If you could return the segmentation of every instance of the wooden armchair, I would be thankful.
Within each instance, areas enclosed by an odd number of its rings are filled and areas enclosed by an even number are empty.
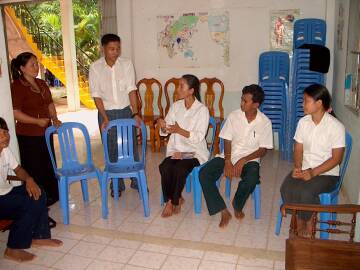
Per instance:
[[[311,269],[316,270],[331,270],[350,269],[348,270],[360,269],[360,242],[354,242],[354,238],[356,222],[356,213],[360,212],[360,206],[351,204],[347,205],[331,205],[327,206],[321,205],[306,205],[284,204],[282,208],[282,213],[285,217],[285,211],[291,211],[292,215],[290,230],[290,237],[286,241],[286,269],[289,270]],[[309,211],[314,213],[312,220],[312,231],[311,238],[303,238],[298,236],[296,217],[298,211]],[[323,220],[319,221],[317,217],[319,212],[328,212],[342,214],[350,214],[352,217],[350,222],[335,221],[329,220]],[[315,239],[317,231],[325,231],[334,234],[349,234],[349,241]],[[330,229],[323,230],[317,227],[317,224],[324,222],[330,225]],[[348,230],[340,229],[336,227],[348,227]]]
[[[221,80],[220,80],[216,78],[204,78],[200,80],[200,86],[205,83],[206,87],[204,94],[203,93],[204,98],[203,103],[208,107],[210,116],[214,118],[216,121],[217,126],[216,129],[216,133],[214,145],[214,154],[220,153],[219,152],[219,141],[220,125],[224,118],[224,110],[222,105],[224,94],[224,85]],[[220,94],[219,99],[217,104],[219,113],[218,115],[215,115],[217,110],[215,110],[215,104],[216,94],[214,88],[215,84],[218,84],[220,87]]]
[[[150,132],[150,136],[149,141],[153,152],[156,151],[155,144],[155,125],[158,118],[163,117],[163,110],[161,102],[162,96],[162,87],[161,83],[157,80],[153,78],[149,79],[144,78],[137,83],[137,91],[139,102],[139,112],[140,112],[145,125],[149,127]],[[157,100],[158,114],[154,115],[154,105],[153,107],[154,99],[154,94],[153,87],[154,83],[158,88],[158,96]],[[144,104],[140,93],[141,89],[140,89],[142,84],[146,85],[145,86],[144,101]]]

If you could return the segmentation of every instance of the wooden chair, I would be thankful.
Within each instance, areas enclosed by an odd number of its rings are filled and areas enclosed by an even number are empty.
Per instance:
[[[216,135],[214,144],[215,146],[214,150],[214,154],[220,153],[219,152],[219,141],[220,125],[224,118],[224,110],[222,105],[224,94],[224,85],[221,80],[220,80],[216,78],[204,78],[200,80],[200,86],[205,83],[206,87],[205,92],[203,96],[204,96],[204,98],[203,103],[208,107],[210,116],[214,118],[216,122],[217,126],[216,131]],[[214,105],[216,97],[216,92],[215,94],[214,85],[217,84],[220,86],[220,94],[218,104],[219,115],[215,115],[216,110]]]
[[[148,79],[144,78],[137,83],[137,91],[139,102],[139,111],[146,126],[148,126],[150,131],[150,137],[149,139],[152,151],[156,151],[155,142],[155,125],[158,118],[163,117],[163,110],[161,102],[162,96],[162,87],[161,83],[157,80],[153,78]],[[154,105],[153,107],[154,100],[154,96],[153,85],[157,85],[158,89],[159,89],[157,101],[158,110],[159,114],[155,115],[154,112]],[[140,92],[140,88],[143,83],[146,87],[144,95],[144,104],[143,104]]]
[[[285,268],[289,270],[311,269],[316,270],[321,270],[360,269],[360,242],[354,242],[356,219],[356,213],[360,212],[360,206],[351,204],[347,205],[333,205],[329,206],[319,205],[309,205],[283,204],[281,211],[285,217],[285,211],[291,211],[292,216],[289,237],[286,241],[286,264]],[[309,211],[314,213],[312,220],[312,231],[311,238],[305,238],[298,236],[296,217],[298,211]],[[350,222],[326,220],[318,221],[318,213],[329,212],[341,214],[348,214],[353,215]],[[349,234],[349,241],[317,239],[315,233],[323,231],[334,234]],[[318,223],[325,223],[331,226],[328,230],[317,227]],[[349,227],[348,230],[339,229],[336,227]]]

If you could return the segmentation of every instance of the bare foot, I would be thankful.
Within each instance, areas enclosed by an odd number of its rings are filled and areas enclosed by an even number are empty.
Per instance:
[[[231,220],[232,216],[230,212],[226,209],[225,209],[221,211],[221,220],[219,224],[220,229],[221,228],[225,228],[228,225],[230,220]]]
[[[238,211],[234,209],[234,213],[235,217],[239,220],[243,219],[245,216],[245,215],[242,211]]]
[[[42,246],[55,247],[59,247],[63,245],[63,242],[61,240],[55,239],[33,239],[32,241],[32,245],[35,246]]]
[[[26,262],[31,261],[37,256],[33,254],[21,249],[16,249],[6,248],[4,253],[4,257],[11,260],[19,262]]]
[[[172,201],[168,201],[165,206],[163,210],[161,215],[163,218],[170,217],[173,213],[173,206],[171,202]]]
[[[173,207],[173,213],[175,214],[179,214],[181,211],[181,202],[180,204]]]

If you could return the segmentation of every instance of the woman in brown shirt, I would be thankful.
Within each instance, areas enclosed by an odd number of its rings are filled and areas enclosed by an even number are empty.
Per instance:
[[[50,90],[45,81],[36,78],[39,72],[39,65],[36,56],[28,51],[20,54],[11,61],[11,71],[13,80],[11,87],[14,115],[16,122],[16,132],[19,145],[20,155],[22,167],[31,175],[33,176],[38,185],[42,186],[46,192],[47,196],[47,204],[50,205],[58,201],[59,197],[57,180],[54,173],[46,144],[45,135],[46,128],[52,124],[58,127],[62,123],[58,120],[55,107],[52,99]]]

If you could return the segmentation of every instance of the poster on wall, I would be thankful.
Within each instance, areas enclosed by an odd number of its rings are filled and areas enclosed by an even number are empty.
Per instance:
[[[209,67],[230,66],[229,45],[230,34],[229,33],[229,11],[218,10],[209,12],[195,12],[161,15],[157,16],[157,36],[159,67],[164,68],[174,67],[187,68]]]
[[[295,20],[299,18],[300,13],[300,9],[293,9],[289,10],[274,10],[270,11],[270,50],[278,50],[290,52],[292,51],[293,43],[293,28]]]
[[[336,45],[337,43],[337,49],[342,50],[343,48],[343,39],[344,21],[344,10],[343,3],[339,3],[338,15],[337,30],[337,36],[336,41],[337,39]]]

